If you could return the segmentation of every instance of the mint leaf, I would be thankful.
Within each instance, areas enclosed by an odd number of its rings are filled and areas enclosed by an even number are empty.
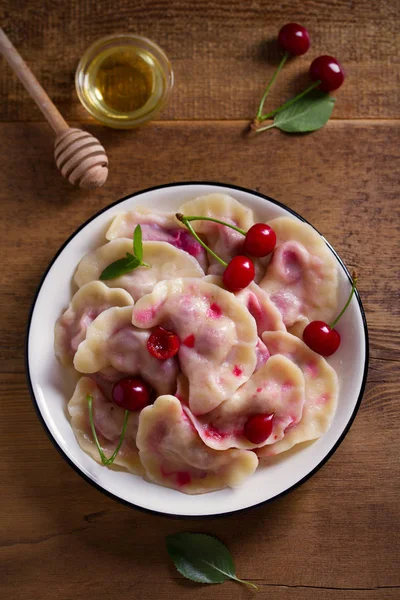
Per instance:
[[[112,263],[104,269],[99,278],[102,282],[103,281],[116,278],[130,272],[140,266],[141,262],[137,259],[131,255],[129,255],[133,257],[131,259],[128,255],[126,258],[122,258]]]
[[[254,584],[237,578],[235,572],[235,568],[231,554],[225,545],[219,540],[216,537],[204,534],[203,533],[180,533],[167,536],[166,540],[167,550],[169,555],[172,559],[178,571],[186,578],[199,583],[212,584],[222,583],[228,579],[232,579],[255,589],[259,589]]]
[[[327,94],[319,90],[313,90],[291,105],[284,109],[275,116],[273,126],[290,133],[301,133],[314,131],[323,127],[329,119],[332,113],[336,99]]]
[[[133,242],[133,250],[134,254],[139,261],[142,261],[143,257],[142,233],[141,227],[138,223],[134,231]]]
[[[133,240],[133,254],[126,252],[126,258],[122,258],[112,263],[104,269],[99,278],[102,281],[116,278],[132,271],[140,266],[151,268],[148,264],[143,262],[143,250],[141,226],[137,225],[134,231]]]

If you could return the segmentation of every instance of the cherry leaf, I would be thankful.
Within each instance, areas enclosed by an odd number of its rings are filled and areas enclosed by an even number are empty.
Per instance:
[[[315,131],[323,127],[329,119],[332,113],[336,99],[327,94],[319,90],[313,90],[290,106],[276,114],[272,127],[276,127],[285,132],[292,133],[302,133]]]
[[[186,578],[199,583],[210,584],[217,584],[222,583],[228,579],[234,580],[254,589],[259,589],[253,583],[241,580],[236,576],[234,563],[231,554],[225,545],[215,537],[209,535],[197,533],[190,533],[186,532],[167,536],[166,542],[167,550],[175,565],[178,571]]]

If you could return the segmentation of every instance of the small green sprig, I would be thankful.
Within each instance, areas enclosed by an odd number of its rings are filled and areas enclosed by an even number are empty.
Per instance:
[[[89,417],[90,425],[94,441],[96,445],[103,465],[108,466],[112,464],[116,458],[120,450],[125,437],[126,429],[129,415],[129,411],[125,410],[123,426],[119,442],[114,452],[111,457],[107,458],[104,453],[100,445],[97,434],[95,428],[94,420],[93,415],[93,396],[89,394],[85,397],[88,403]]]
[[[128,273],[139,267],[145,267],[150,268],[152,267],[143,261],[143,254],[142,233],[141,226],[137,225],[134,231],[133,240],[133,254],[127,252],[125,258],[122,258],[112,263],[104,269],[99,278],[102,281],[113,279]]]

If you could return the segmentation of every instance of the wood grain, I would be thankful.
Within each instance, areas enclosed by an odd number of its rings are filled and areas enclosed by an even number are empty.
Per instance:
[[[113,2],[48,0],[5,0],[0,11],[2,26],[66,118],[70,120],[90,121],[90,117],[80,105],[74,89],[74,73],[80,57],[86,48],[98,38],[110,34],[127,31],[150,37],[164,48],[172,62],[176,78],[176,86],[170,102],[159,118],[166,119],[234,119],[249,118],[254,114],[265,85],[279,60],[279,52],[274,41],[281,26],[289,21],[301,22],[310,30],[312,49],[304,56],[291,61],[272,90],[268,106],[275,107],[306,85],[309,63],[320,54],[333,54],[344,64],[348,78],[337,94],[338,99],[333,118],[399,118],[400,62],[399,42],[400,4],[397,0],[333,0],[328,3],[311,0],[278,3],[267,0],[229,0],[188,2],[184,0],[117,0]],[[17,80],[3,62],[0,72],[0,119],[4,121],[36,121],[42,118]]]
[[[85,194],[61,180],[52,161],[52,145],[45,124],[7,123],[0,126],[0,154],[2,165],[0,196],[2,211],[0,239],[3,262],[1,273],[0,424],[0,475],[3,506],[0,535],[1,588],[6,598],[83,599],[92,593],[101,600],[110,598],[171,599],[178,597],[245,600],[253,595],[233,582],[207,589],[181,580],[169,562],[163,543],[167,534],[185,530],[211,532],[225,541],[235,556],[238,574],[260,584],[259,599],[276,600],[396,600],[400,593],[398,562],[400,543],[398,534],[400,469],[397,401],[400,352],[398,289],[399,222],[398,213],[400,122],[332,122],[314,135],[289,137],[275,130],[257,138],[244,135],[245,122],[156,123],[134,132],[123,133],[96,127],[88,128],[103,141],[110,158],[110,177],[104,188]],[[360,271],[360,292],[366,309],[371,339],[371,366],[366,394],[352,429],[329,463],[300,488],[272,504],[234,518],[184,522],[155,517],[124,508],[92,488],[63,461],[44,434],[33,409],[25,383],[23,359],[24,335],[29,307],[43,271],[60,245],[84,220],[114,200],[142,188],[178,180],[214,180],[251,187],[284,202],[313,222],[348,262]]]

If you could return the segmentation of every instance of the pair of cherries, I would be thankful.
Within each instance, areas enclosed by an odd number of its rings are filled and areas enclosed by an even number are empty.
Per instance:
[[[323,55],[318,57],[311,63],[309,71],[311,80],[315,82],[320,81],[318,88],[325,92],[330,92],[339,88],[342,84],[345,78],[343,70],[337,59],[328,55]],[[302,26],[296,23],[289,23],[282,27],[278,36],[278,42],[281,48],[290,55],[295,56],[300,56],[306,53],[310,46],[310,39],[308,31]]]
[[[223,282],[226,289],[232,292],[237,292],[245,288],[254,280],[255,274],[255,269],[254,264],[247,256],[241,255],[237,255],[231,259],[223,274]],[[256,223],[250,228],[246,234],[242,249],[243,253],[256,257],[264,257],[271,253],[274,249],[276,244],[276,235],[273,229],[266,224]]]
[[[231,292],[238,292],[245,288],[254,280],[255,274],[255,269],[253,261],[245,255],[256,257],[264,257],[270,254],[274,250],[276,243],[276,235],[273,229],[269,225],[261,223],[254,224],[247,232],[235,226],[215,218],[195,216],[186,216],[180,213],[176,213],[176,218],[185,225],[194,238],[200,243],[203,248],[222,264],[225,268],[222,278],[225,288]],[[196,220],[213,222],[233,229],[241,234],[245,237],[242,248],[243,253],[232,258],[228,264],[224,261],[211,250],[197,234],[192,227],[191,222]]]

